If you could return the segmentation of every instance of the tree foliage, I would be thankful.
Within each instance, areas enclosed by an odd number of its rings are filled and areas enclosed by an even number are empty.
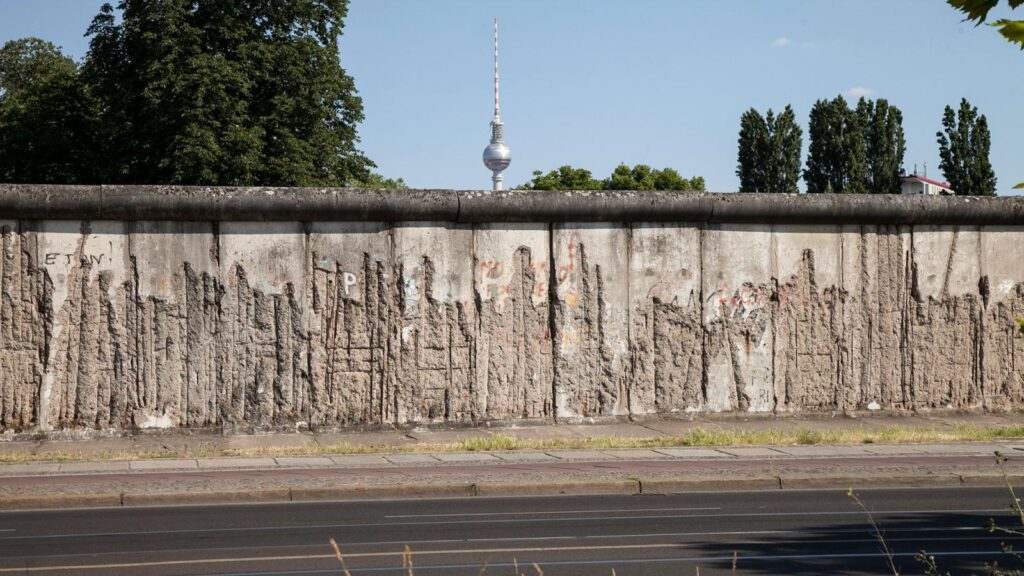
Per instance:
[[[372,172],[367,176],[360,179],[354,179],[345,183],[346,187],[376,189],[396,189],[400,190],[409,189],[403,178],[388,178],[376,172]]]
[[[998,5],[1000,0],[947,0],[949,4],[964,13],[968,20],[974,21],[978,26],[987,20],[989,12]],[[1024,51],[1024,20],[1000,19],[992,23],[1006,39],[1019,45]],[[1008,5],[1012,10],[1024,5],[1024,0],[1008,0]],[[1024,182],[1016,184],[1013,189],[1024,189]]]
[[[856,115],[850,110],[845,99],[841,95],[832,100],[817,100],[813,106],[809,116],[808,132],[809,142],[807,163],[803,175],[808,193],[840,193],[848,191],[848,183],[859,179],[853,176],[855,167],[851,153],[863,148],[862,132],[852,130],[858,123]],[[859,138],[853,142],[855,133]]]
[[[76,65],[53,44],[33,37],[6,42],[0,50],[0,181],[12,182],[61,183],[81,183],[95,180],[96,149],[93,139],[97,128],[96,105],[78,82]]]
[[[809,120],[809,153],[804,176],[808,193],[899,193],[905,145],[901,111],[883,99],[872,101],[861,97],[853,110],[841,95],[831,100],[818,100],[812,108]]]
[[[1000,0],[946,0],[950,5],[964,13],[967,20],[974,21],[978,25],[986,22],[989,12],[999,4]],[[991,23],[1008,41],[1018,44],[1024,51],[1024,20],[999,19]],[[1024,5],[1024,0],[1007,0],[1010,8],[1015,9]]]
[[[956,113],[950,106],[946,106],[942,120],[943,130],[936,134],[940,150],[940,167],[945,177],[957,195],[968,195],[991,196],[995,194],[997,180],[989,159],[991,140],[986,117],[978,114],[978,110],[963,98]]]
[[[363,119],[362,104],[351,77],[340,67],[338,43],[347,9],[347,0],[253,0],[245,3],[214,0],[120,0],[120,21],[109,4],[105,4],[89,28],[90,50],[83,67],[83,77],[104,108],[105,143],[111,163],[106,169],[110,181],[191,183],[195,184],[340,185],[353,178],[366,178],[372,164],[357,149],[356,124]]]
[[[738,165],[736,173],[740,180],[740,191],[747,192],[798,193],[797,183],[800,177],[802,130],[797,123],[791,106],[787,105],[777,117],[771,109],[763,116],[753,107],[741,116],[738,144]]]
[[[566,165],[545,174],[541,171],[534,171],[532,180],[517,188],[536,190],[665,190],[705,191],[705,182],[703,177],[697,176],[688,179],[680,175],[678,171],[672,168],[654,169],[642,163],[632,167],[620,163],[609,177],[599,181],[593,177],[591,171]]]
[[[865,187],[869,193],[884,193],[899,194],[901,190],[904,157],[906,144],[902,123],[902,113],[900,109],[889,104],[887,100],[881,99],[871,102],[862,98],[858,105],[858,116],[863,124],[865,133],[866,182]],[[860,112],[862,102],[865,108],[865,113]]]
[[[30,39],[7,44],[0,66],[1,121],[0,173],[6,181],[157,183],[228,185],[337,186],[356,183],[396,183],[371,173],[372,163],[358,149],[357,125],[363,118],[363,107],[352,79],[341,66],[337,45],[347,11],[347,0],[248,0],[239,3],[216,0],[120,0],[116,7],[104,4],[88,29],[89,51],[80,67],[47,43]],[[63,139],[44,128],[68,126]],[[31,161],[34,171],[12,165]],[[45,127],[36,133],[23,127],[34,125]],[[40,154],[62,159],[62,166]]]
[[[523,189],[556,191],[561,190],[597,190],[602,189],[602,183],[592,177],[591,171],[585,169],[564,165],[555,170],[550,171],[546,174],[539,170],[533,171],[533,178],[527,183],[519,187]]]

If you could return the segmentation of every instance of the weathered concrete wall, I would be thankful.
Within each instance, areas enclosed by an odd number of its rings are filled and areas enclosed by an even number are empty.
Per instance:
[[[803,198],[754,196],[764,216],[759,223],[748,199],[594,193],[593,203],[645,216],[643,221],[588,216],[587,194],[528,196],[525,209],[514,193],[488,198],[487,193],[410,192],[411,206],[365,201],[343,217],[335,212],[346,194],[312,191],[329,217],[288,220],[258,217],[274,208],[247,196],[249,220],[197,218],[180,203],[230,196],[232,191],[140,189],[140,199],[108,193],[101,210],[77,188],[48,190],[41,219],[26,218],[26,207],[6,202],[14,192],[39,193],[35,188],[1,187],[0,429],[11,431],[67,429],[325,427],[686,413],[960,409],[998,410],[1024,407],[1024,339],[1014,321],[1024,317],[1024,215],[1019,201],[967,204],[960,215],[945,198],[934,203],[882,201],[888,213],[855,199],[848,205]],[[123,213],[120,219],[69,220],[56,196],[83,212]]]

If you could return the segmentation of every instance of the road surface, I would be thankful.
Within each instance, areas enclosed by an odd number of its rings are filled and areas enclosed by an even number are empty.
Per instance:
[[[199,574],[265,575],[342,574],[328,540],[337,540],[351,574],[402,574],[402,551],[408,545],[417,575],[470,574],[507,575],[536,574],[535,561],[546,576],[616,574],[668,575],[695,574],[729,574],[735,553],[737,574],[892,574],[866,514],[844,491],[834,490],[697,493],[667,496],[583,496],[307,503],[0,512],[0,574],[172,575]],[[960,487],[863,490],[858,493],[880,527],[902,574],[924,573],[913,557],[923,549],[933,554],[943,572],[962,573],[983,568],[984,561],[1010,560],[1000,553],[1000,542],[1024,544],[1010,535],[989,533],[985,528],[990,518],[1007,527],[1020,527],[1020,520],[1008,509],[1011,499],[1006,489]]]

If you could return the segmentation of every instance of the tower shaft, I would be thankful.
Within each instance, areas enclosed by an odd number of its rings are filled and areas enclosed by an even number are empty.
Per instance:
[[[490,144],[484,149],[483,158],[485,166],[492,171],[492,190],[500,192],[503,188],[503,180],[502,171],[506,169],[510,163],[511,159],[510,149],[504,143],[503,125],[500,116],[499,77],[498,42],[498,23],[496,17],[494,23],[494,115],[491,122],[491,133]]]

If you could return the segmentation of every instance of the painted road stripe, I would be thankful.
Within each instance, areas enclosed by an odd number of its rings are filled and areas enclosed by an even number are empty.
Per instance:
[[[439,514],[388,515],[384,517],[397,519],[404,518],[413,518],[460,517],[493,516],[514,515],[575,514],[602,513],[615,513],[626,512],[633,513],[640,512],[693,511],[721,510],[720,507],[685,507],[681,508],[642,508],[620,509],[553,511],[502,512],[459,513]]]
[[[734,559],[730,556],[684,557],[615,560],[569,560],[536,562],[545,567],[583,565],[626,565],[656,563],[730,562]],[[740,557],[740,561],[802,560],[853,559],[886,558],[882,552],[877,553],[814,555],[747,556]],[[217,576],[293,576],[317,574],[338,574],[338,568],[324,569],[248,572],[221,573]],[[481,569],[481,563],[458,564],[415,565],[415,571]],[[948,551],[944,552],[928,553],[931,557],[977,557],[988,556],[992,552]],[[486,568],[519,568],[526,569],[533,564],[530,560],[517,563],[487,563]],[[398,572],[402,570],[391,567],[377,568],[349,568],[348,572],[353,574],[362,573]],[[893,558],[916,557],[918,552],[893,553]]]
[[[445,520],[434,522],[359,523],[349,524],[287,525],[276,526],[216,528],[148,531],[91,533],[52,534],[36,535],[0,536],[0,542],[39,539],[53,539],[155,535],[225,533],[236,532],[268,532],[284,530],[305,530],[388,527],[447,526],[456,524],[473,525],[494,523],[490,520]],[[636,516],[553,518],[513,518],[500,520],[503,524],[516,523],[562,523],[580,521],[651,520],[738,517],[863,516],[864,511],[848,511],[794,512],[736,513]],[[997,513],[1009,516],[1008,508],[990,509],[938,510],[902,510],[870,511],[877,517],[886,515],[905,514],[923,515],[940,514]]]
[[[199,559],[72,565],[64,565],[0,568],[0,573],[112,569],[123,568],[148,568],[152,567],[234,563],[315,560],[335,560],[334,553],[327,554]],[[417,551],[413,553],[414,557],[437,555],[568,552],[577,552],[611,550],[678,548],[677,543],[606,546],[539,547],[450,550],[439,550]],[[742,561],[759,560],[855,558],[885,557],[883,552],[867,553],[814,554],[798,555],[758,555],[740,557]],[[406,551],[392,552],[375,552],[343,554],[346,559],[392,557],[402,558]],[[968,551],[933,553],[929,555],[973,555],[977,556],[1003,553],[998,547],[990,551]],[[734,559],[732,555],[709,557],[678,557],[674,561],[717,561]],[[629,562],[625,560],[594,560],[590,561],[570,561],[562,563],[596,564]],[[893,556],[916,556],[919,552],[894,553]],[[658,559],[633,559],[632,562],[650,562]],[[543,562],[549,566],[560,562]],[[424,565],[416,569],[425,569]],[[392,567],[386,570],[396,570]]]
[[[630,534],[514,537],[417,540],[404,540],[353,542],[346,541],[343,545],[350,549],[354,547],[454,544],[463,543],[549,541],[586,541],[616,539],[701,537],[718,536],[759,536],[793,534],[806,534],[804,529],[788,530],[721,531],[705,532],[636,533]],[[251,550],[285,550],[318,548],[323,545],[319,543],[305,544],[260,546],[242,546],[191,548],[186,550],[191,553],[214,552],[239,552]],[[144,550],[134,549],[129,552],[122,551],[63,554],[52,554],[44,556],[10,556],[3,558],[8,560],[27,559],[79,557],[85,555],[92,557],[167,553],[169,551],[165,548]],[[931,527],[897,528],[886,530],[886,535],[937,532],[988,532],[987,528],[979,526],[961,526],[959,527]],[[864,534],[866,528],[830,529],[829,534]],[[941,540],[973,540],[986,539],[991,536],[945,538]],[[902,537],[894,540],[903,541],[915,541],[923,538]],[[854,540],[841,540],[848,543]]]

